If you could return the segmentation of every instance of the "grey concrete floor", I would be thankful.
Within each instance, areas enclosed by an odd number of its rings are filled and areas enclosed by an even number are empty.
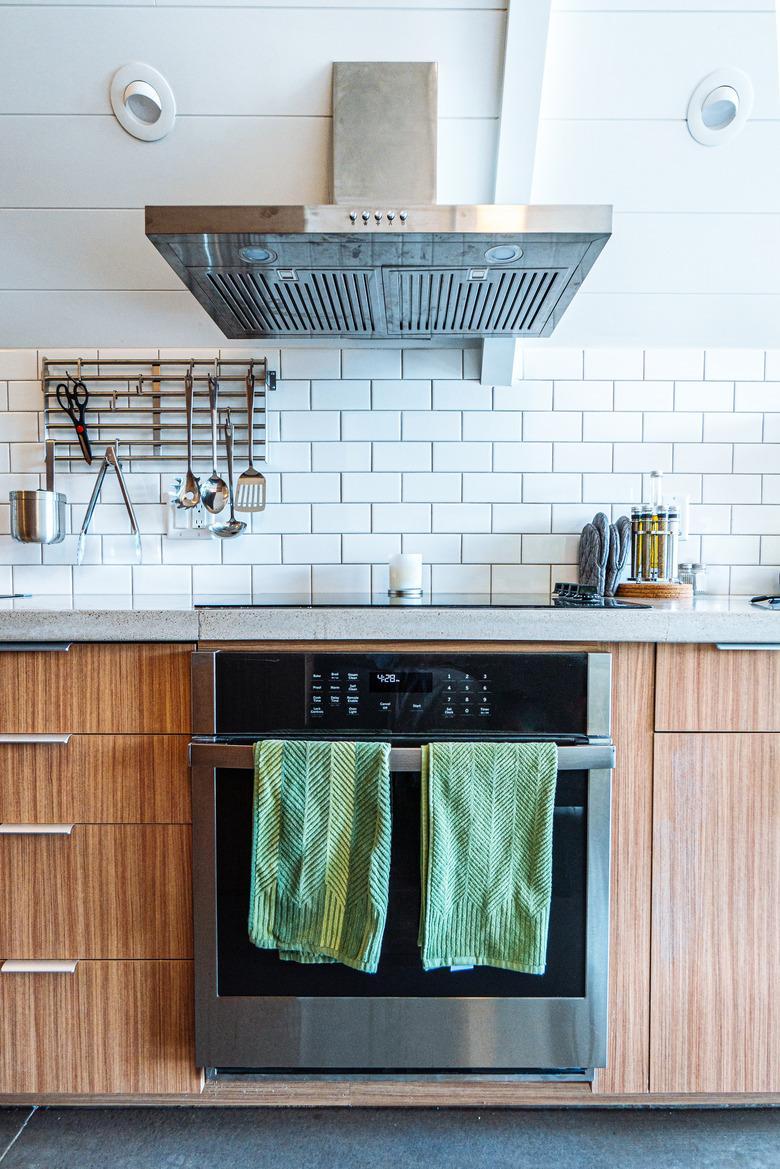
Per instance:
[[[780,1110],[738,1109],[712,1110],[382,1110],[364,1109],[346,1110],[87,1108],[0,1109],[0,1166],[4,1169],[273,1169],[481,1169],[671,1169],[780,1169]]]

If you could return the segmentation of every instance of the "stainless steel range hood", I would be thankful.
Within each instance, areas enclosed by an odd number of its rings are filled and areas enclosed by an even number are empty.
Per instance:
[[[542,337],[551,333],[611,234],[611,207],[464,205],[444,206],[435,204],[436,66],[431,64],[345,64],[334,66],[334,188],[337,204],[316,206],[234,207],[146,207],[146,234],[229,339],[328,338],[371,341],[448,342],[485,338]]]

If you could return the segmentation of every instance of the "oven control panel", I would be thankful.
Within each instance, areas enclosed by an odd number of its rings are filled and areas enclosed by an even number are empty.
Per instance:
[[[284,651],[228,650],[216,652],[213,670],[215,733],[270,737],[312,733],[320,736],[387,735],[415,737],[421,735],[587,735],[590,709],[598,710],[598,684],[605,693],[605,710],[609,709],[608,655],[566,652],[365,651]],[[595,663],[602,658],[608,672],[595,670]]]
[[[346,664],[339,668],[312,668],[308,682],[308,716],[312,723],[337,723],[343,720],[360,723],[368,719],[372,725],[385,725],[397,716],[411,717],[416,723],[423,716],[438,718],[444,725],[460,722],[485,724],[492,716],[492,684],[489,672],[483,669],[459,669],[454,666],[420,668],[404,664],[374,668],[351,668]]]

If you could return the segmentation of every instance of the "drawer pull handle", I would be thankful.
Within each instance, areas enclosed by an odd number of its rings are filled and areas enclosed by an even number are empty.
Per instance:
[[[70,650],[72,643],[66,642],[34,642],[0,642],[0,652],[67,652]]]
[[[9,835],[65,835],[70,836],[75,824],[14,823],[0,823],[0,834]]]
[[[5,974],[55,973],[74,974],[79,960],[53,960],[7,959],[0,966],[0,973]]]
[[[0,733],[0,745],[8,745],[59,744],[66,745],[69,741],[71,736],[70,733],[62,734],[32,734]]]
[[[716,649],[724,651],[780,651],[780,643],[716,643]]]

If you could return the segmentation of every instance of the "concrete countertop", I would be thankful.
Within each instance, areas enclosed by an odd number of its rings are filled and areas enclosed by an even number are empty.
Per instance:
[[[340,606],[337,599],[327,607],[279,607],[196,609],[190,596],[39,597],[0,601],[0,642],[72,641],[325,640],[357,640],[651,642],[780,644],[780,612],[753,607],[746,597],[703,596],[691,603],[661,602],[648,609],[605,610],[403,606],[389,608]],[[208,598],[222,604],[241,605],[243,598]]]

